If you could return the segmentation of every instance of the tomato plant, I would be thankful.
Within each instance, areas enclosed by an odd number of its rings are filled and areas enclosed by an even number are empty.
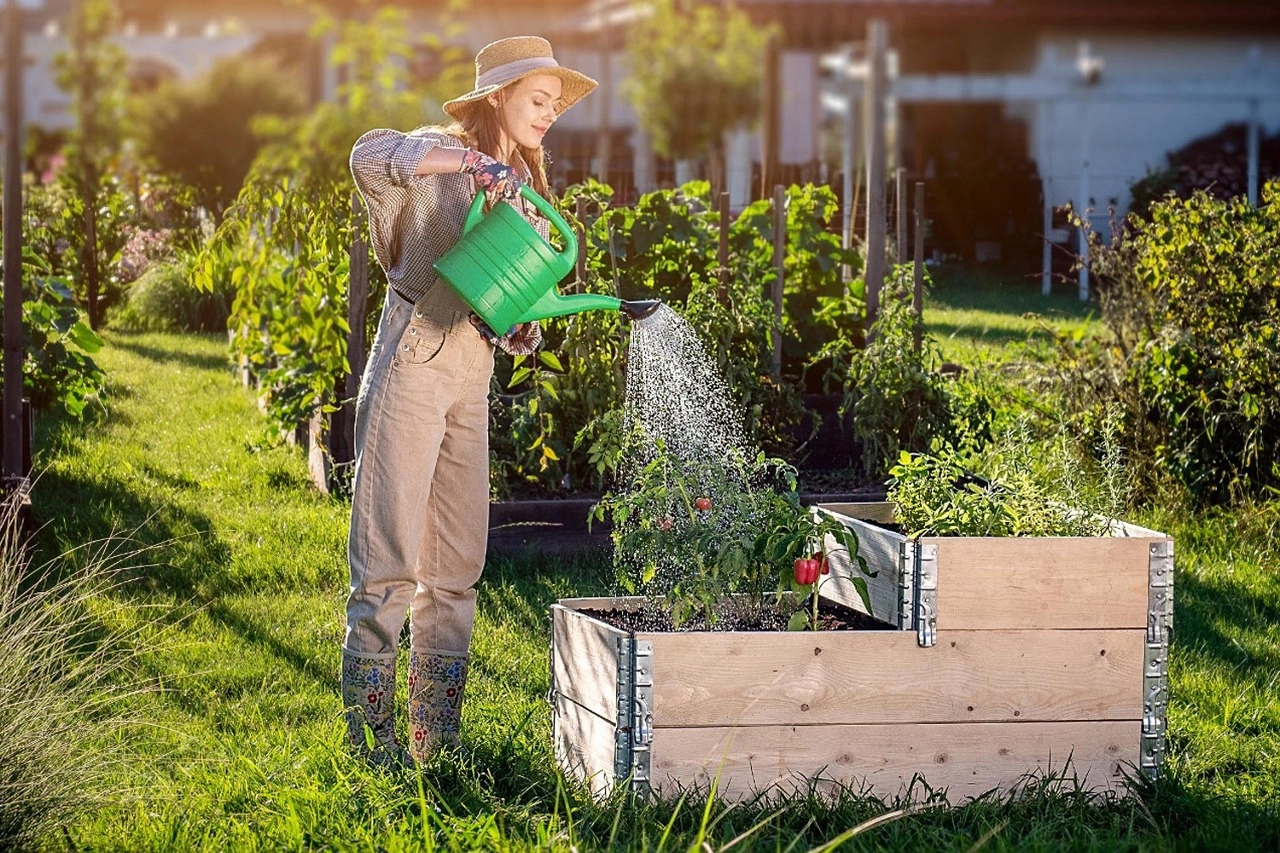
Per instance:
[[[851,563],[869,575],[865,559],[859,556],[857,534],[835,519],[803,506],[796,491],[796,471],[782,460],[759,453],[753,458],[736,452],[723,459],[682,459],[667,451],[661,440],[649,442],[640,433],[629,434],[628,444],[633,450],[644,441],[640,456],[644,461],[629,471],[623,486],[606,494],[593,509],[592,520],[611,521],[616,579],[624,592],[664,599],[677,626],[699,615],[709,628],[717,621],[717,609],[729,596],[745,596],[757,610],[775,606],[793,610],[789,625],[792,629],[817,628],[817,582],[821,575],[821,561],[812,556],[829,537],[851,556]],[[870,611],[865,579],[856,575],[850,579]]]

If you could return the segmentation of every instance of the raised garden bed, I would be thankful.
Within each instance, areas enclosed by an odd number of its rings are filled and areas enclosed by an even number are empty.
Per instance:
[[[893,522],[886,503],[822,505],[858,532],[862,554],[879,574],[869,581],[874,614],[897,630],[794,632],[658,632],[626,630],[583,611],[635,610],[640,598],[571,599],[553,605],[552,666],[555,747],[560,766],[602,795],[621,785],[669,798],[694,785],[732,799],[763,790],[842,785],[892,797],[908,789],[918,775],[934,789],[947,788],[952,802],[1015,785],[1030,773],[1074,775],[1085,788],[1122,790],[1126,774],[1157,775],[1163,757],[1168,633],[1172,624],[1172,539],[1161,533],[1117,522],[1109,538],[911,538],[881,525]],[[848,581],[849,565],[833,553],[832,580],[821,591],[846,607],[865,609]]]

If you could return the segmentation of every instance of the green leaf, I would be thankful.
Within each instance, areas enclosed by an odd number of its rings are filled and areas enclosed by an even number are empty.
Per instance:
[[[67,338],[75,345],[87,353],[96,353],[102,348],[103,344],[102,338],[86,324],[78,320],[68,331]]]

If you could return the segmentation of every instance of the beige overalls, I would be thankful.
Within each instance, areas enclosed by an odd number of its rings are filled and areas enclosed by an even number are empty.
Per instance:
[[[457,241],[474,191],[471,177],[459,174],[415,176],[416,167],[433,146],[463,148],[459,139],[437,132],[374,130],[358,139],[351,154],[350,168],[368,208],[374,251],[391,285],[360,387],[355,423],[355,474],[348,551],[351,579],[342,667],[343,696],[353,745],[362,746],[367,723],[379,744],[400,751],[394,720],[395,664],[399,636],[408,610],[411,629],[409,672],[410,751],[416,760],[425,758],[434,742],[457,737],[476,602],[475,587],[484,565],[488,530],[488,395],[493,367],[493,348],[470,323],[468,308],[445,283],[438,284],[433,262]],[[525,343],[541,333],[535,326],[521,331]],[[525,212],[546,237],[546,221]]]

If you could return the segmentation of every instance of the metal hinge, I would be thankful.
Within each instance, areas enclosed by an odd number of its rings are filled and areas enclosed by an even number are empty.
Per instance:
[[[1172,539],[1150,544],[1148,616],[1145,643],[1143,686],[1143,710],[1140,761],[1140,771],[1150,779],[1157,779],[1164,758],[1168,700],[1168,651],[1173,622],[1173,594],[1174,572]]]
[[[917,543],[913,540],[905,540],[900,544],[898,570],[899,597],[898,604],[898,628],[904,631],[913,629],[916,606],[914,563]]]
[[[899,629],[904,630],[916,630],[918,643],[922,647],[933,647],[936,643],[937,593],[937,546],[933,544],[923,544],[909,539],[900,546],[900,588],[901,598],[899,616]]]
[[[646,797],[650,790],[650,747],[653,731],[652,705],[653,701],[652,658],[653,641],[636,640],[632,635],[618,638],[617,707],[618,718],[615,733],[615,750],[614,773],[618,782],[629,778],[633,793]]]

